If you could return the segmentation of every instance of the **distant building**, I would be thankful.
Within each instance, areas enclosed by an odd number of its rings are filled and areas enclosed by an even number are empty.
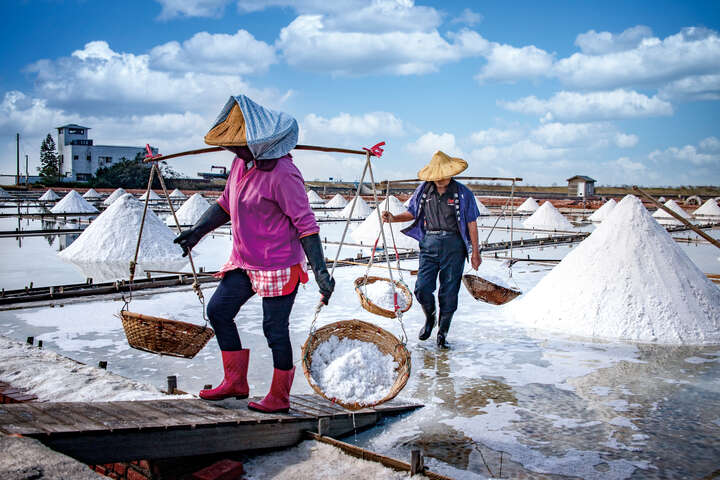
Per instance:
[[[93,140],[88,138],[88,130],[91,128],[73,124],[57,127],[58,133],[58,150],[59,170],[62,176],[68,181],[89,181],[99,168],[109,166],[122,160],[134,160],[138,153],[146,155],[145,147],[114,146],[104,145],[94,145]],[[151,147],[153,154],[158,154],[158,148]]]
[[[568,185],[568,196],[586,197],[595,195],[594,185],[596,180],[586,176],[581,175],[577,175],[567,179]]]

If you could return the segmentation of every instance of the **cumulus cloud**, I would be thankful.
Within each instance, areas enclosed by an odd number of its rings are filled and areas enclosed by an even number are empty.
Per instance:
[[[313,114],[307,115],[302,122],[302,128],[308,136],[351,136],[358,137],[387,136],[403,136],[404,132],[403,122],[390,112],[371,112],[360,115],[354,115],[343,113],[331,118],[326,118]]]
[[[566,123],[553,122],[544,124],[538,127],[531,132],[531,137],[536,141],[543,145],[551,147],[567,147],[580,146],[596,148],[608,146],[610,140],[617,135],[615,127],[610,122]]]
[[[510,143],[519,140],[523,135],[523,131],[516,129],[505,129],[489,128],[489,129],[473,132],[470,136],[471,143],[472,142],[479,145],[494,145]]]
[[[452,19],[450,23],[457,24],[464,24],[469,26],[473,26],[482,22],[483,18],[481,14],[475,12],[468,8],[465,8],[460,15]]]
[[[580,48],[583,53],[590,55],[597,55],[629,50],[635,48],[644,40],[652,36],[652,30],[646,26],[639,25],[627,29],[619,34],[615,34],[606,31],[600,32],[593,30],[580,34],[576,37],[575,44]]]
[[[697,166],[710,166],[714,167],[720,163],[720,141],[715,137],[710,137],[700,141],[699,146],[691,145],[686,145],[682,147],[676,147],[672,146],[664,150],[655,150],[649,154],[649,158],[656,162],[665,162],[678,163],[686,165],[690,164]]]
[[[659,91],[658,97],[669,100],[699,101],[714,100],[720,100],[720,74],[713,74],[709,75],[701,75],[688,77],[675,81],[663,86]]]
[[[162,6],[162,10],[160,16],[161,19],[169,19],[180,16],[183,17],[216,17],[222,14],[226,5],[231,0],[157,0]]]
[[[475,77],[480,82],[492,81],[511,82],[521,79],[527,79],[544,76],[551,74],[554,59],[554,55],[532,45],[518,48],[508,45],[492,43],[486,56],[487,63]]]
[[[471,158],[485,163],[496,162],[505,162],[509,164],[521,165],[526,162],[543,161],[562,158],[566,153],[568,149],[548,146],[529,139],[524,139],[508,145],[498,146],[492,145],[473,150],[470,155]]]
[[[631,134],[617,133],[615,137],[615,143],[618,147],[623,148],[631,148],[636,146],[639,142],[639,138],[637,135]]]
[[[150,51],[149,68],[168,71],[232,74],[249,74],[265,72],[276,61],[275,48],[264,42],[256,40],[253,35],[244,30],[239,30],[234,34],[211,34],[207,32],[200,32],[183,42],[172,41],[155,47]]]
[[[720,140],[716,137],[712,136],[702,140],[699,144],[699,149],[704,152],[715,153],[720,153]]]
[[[621,157],[614,161],[615,162],[610,162],[612,166],[617,167],[623,170],[633,172],[638,172],[643,171],[647,168],[643,163],[639,162],[633,161],[628,157]]]
[[[673,109],[670,103],[660,99],[656,96],[650,97],[637,92],[620,89],[616,90],[586,93],[563,91],[557,93],[548,99],[542,99],[532,96],[509,102],[498,102],[501,106],[511,111],[540,116],[545,121],[578,121],[634,118],[672,115]]]
[[[457,143],[455,135],[451,133],[445,133],[437,134],[433,132],[427,132],[418,138],[417,140],[406,145],[406,149],[410,152],[418,156],[429,160],[436,151],[440,150],[449,155],[462,157],[464,153]]]

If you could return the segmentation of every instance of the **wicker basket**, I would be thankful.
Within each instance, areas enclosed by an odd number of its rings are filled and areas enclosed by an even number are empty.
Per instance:
[[[378,405],[393,399],[406,386],[411,370],[411,356],[406,347],[391,333],[371,323],[354,319],[332,323],[320,328],[308,338],[302,348],[302,360],[303,370],[308,382],[315,392],[330,401],[350,410],[357,410]],[[312,357],[315,350],[320,344],[328,340],[332,335],[340,339],[347,338],[375,344],[383,354],[390,354],[398,365],[396,372],[397,376],[394,384],[386,396],[377,402],[369,403],[347,403],[335,398],[328,398],[312,378],[311,373]]]
[[[130,346],[139,350],[171,356],[187,358],[193,358],[207,343],[214,335],[214,329],[189,323],[125,311],[121,311],[120,315],[125,333]]]
[[[476,300],[480,300],[495,305],[502,305],[512,300],[521,294],[521,291],[501,286],[475,275],[465,274],[463,277],[463,283],[469,292]]]
[[[372,313],[388,318],[396,318],[395,310],[386,309],[379,306],[370,301],[363,292],[361,287],[364,285],[368,285],[379,281],[392,282],[388,278],[372,276],[364,276],[356,279],[354,283],[356,291],[360,299],[361,304],[363,308]],[[395,285],[405,297],[406,301],[406,308],[400,310],[403,313],[407,312],[412,306],[412,295],[408,288],[399,281],[395,281]]]

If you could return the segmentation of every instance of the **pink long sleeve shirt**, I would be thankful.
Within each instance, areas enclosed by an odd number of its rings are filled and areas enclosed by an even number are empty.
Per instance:
[[[248,270],[275,270],[288,268],[306,261],[300,238],[319,232],[319,228],[309,204],[302,175],[292,161],[292,156],[289,154],[279,159],[272,171],[263,171],[253,168],[246,170],[245,162],[238,157],[234,159],[224,192],[217,203],[230,214],[233,239],[233,249],[228,263],[237,268]]]

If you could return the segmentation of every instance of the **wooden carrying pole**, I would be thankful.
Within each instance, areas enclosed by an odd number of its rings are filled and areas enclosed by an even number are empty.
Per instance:
[[[649,200],[659,208],[662,209],[681,222],[700,236],[718,248],[720,248],[720,242],[692,224],[680,215],[662,204],[649,194],[641,189],[637,186],[633,186],[632,190],[640,194]]]
[[[144,163],[162,161],[179,157],[193,155],[224,151],[228,151],[222,147],[209,147],[200,149],[192,150],[171,154],[152,157],[146,157],[143,161]],[[326,152],[366,155],[368,152],[364,150],[357,150],[331,147],[327,147],[307,145],[296,145],[294,149],[297,150],[306,150]]]
[[[495,181],[510,181],[519,182],[524,180],[522,178],[514,177],[483,177],[461,176],[456,176],[452,178],[459,180],[472,180]],[[403,180],[390,180],[384,183],[396,184],[401,183],[405,183],[420,182],[423,180],[417,179],[405,179]]]

